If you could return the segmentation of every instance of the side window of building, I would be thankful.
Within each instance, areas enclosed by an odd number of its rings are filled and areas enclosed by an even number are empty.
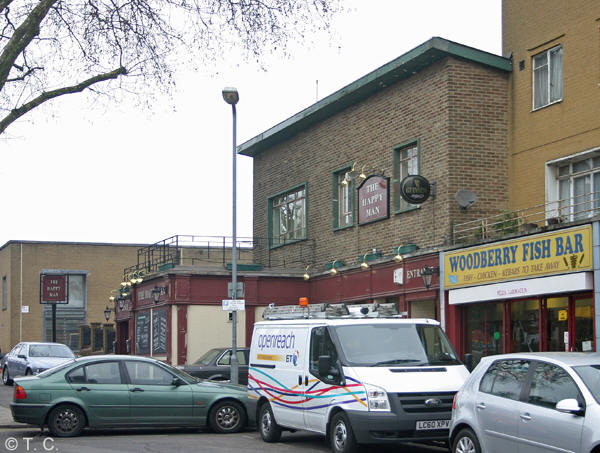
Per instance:
[[[271,246],[275,247],[307,238],[307,227],[306,185],[302,185],[291,190],[281,193],[269,198],[269,234]]]
[[[1,295],[2,299],[2,310],[5,311],[7,310],[7,304],[8,306],[7,299],[7,280],[6,276],[2,276],[2,287],[1,291],[2,291]]]
[[[581,402],[582,400],[577,386],[567,372],[558,366],[547,363],[538,363],[533,373],[528,400],[528,402],[534,404],[550,408],[554,408],[558,402],[564,399],[571,398],[576,399]]]
[[[348,227],[354,225],[354,194],[355,188],[353,179],[347,176],[348,172],[352,171],[350,166],[336,171],[333,174],[332,204],[333,208],[333,228],[338,229]]]
[[[56,323],[56,341],[67,345],[74,351],[79,351],[79,346],[80,326],[87,324],[87,275],[82,272],[78,272],[68,271],[68,304],[57,304]],[[52,308],[50,304],[43,304],[43,341],[52,341]]]
[[[505,360],[494,363],[485,374],[480,383],[480,391],[498,396],[515,400],[519,400],[520,395],[525,378],[529,369],[530,361],[516,360]]]
[[[310,373],[318,377],[327,378],[327,376],[320,376],[319,369],[319,356],[327,356],[331,357],[331,363],[333,364],[337,363],[338,358],[337,351],[326,326],[314,328],[311,333],[310,350]]]
[[[400,183],[406,176],[419,174],[419,146],[418,142],[410,142],[412,143],[402,145],[394,149],[394,181],[395,179],[394,208],[395,212],[405,211],[416,207],[416,205],[406,202],[400,195]]]
[[[563,95],[563,75],[562,52],[562,46],[557,46],[542,53],[535,55],[532,62],[533,72],[533,108],[537,109],[561,100]]]
[[[600,213],[600,169],[600,156],[592,156],[586,159],[560,164],[556,166],[556,174],[558,182],[558,202],[560,221],[572,221],[579,220],[591,217]]]

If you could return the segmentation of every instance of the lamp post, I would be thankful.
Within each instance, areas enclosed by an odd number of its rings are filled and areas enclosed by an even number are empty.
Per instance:
[[[232,87],[227,87],[222,90],[222,94],[224,101],[232,106],[233,132],[233,171],[232,175],[233,181],[232,212],[232,292],[231,299],[237,299],[237,267],[236,244],[237,240],[236,233],[237,222],[236,209],[236,181],[237,177],[236,168],[236,159],[237,155],[236,148],[236,105],[239,100],[239,95],[236,88]],[[237,340],[237,310],[232,310],[232,347],[230,365],[230,378],[232,383],[238,384],[238,377]]]
[[[104,315],[107,322],[109,321],[111,314],[111,310],[107,305],[104,311]]]

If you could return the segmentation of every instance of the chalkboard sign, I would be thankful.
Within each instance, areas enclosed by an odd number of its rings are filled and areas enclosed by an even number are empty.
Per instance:
[[[135,353],[143,355],[146,354],[150,354],[150,312],[144,312],[136,314],[135,339]]]
[[[153,354],[167,354],[167,309],[162,309],[160,310],[154,310],[153,313],[152,327],[153,337],[153,349],[152,347]]]

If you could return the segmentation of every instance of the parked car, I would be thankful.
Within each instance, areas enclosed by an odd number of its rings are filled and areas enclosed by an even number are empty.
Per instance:
[[[450,445],[453,453],[502,453],[516,451],[520,453],[558,451],[584,453],[597,452],[600,446],[600,353],[545,352],[539,353],[508,354],[484,357],[455,397],[450,428]]]
[[[210,349],[197,360],[191,364],[177,367],[191,375],[199,378],[220,381],[229,381],[231,377],[231,371],[230,367],[231,357],[231,348],[226,347]],[[248,379],[248,366],[249,348],[237,348],[239,384],[247,385]]]
[[[74,359],[75,355],[69,347],[63,344],[57,343],[25,342],[21,342],[0,360],[0,367],[2,371],[2,378],[4,385],[12,385],[13,378],[24,375],[36,375],[53,367]]]
[[[13,419],[17,422],[47,427],[54,437],[69,437],[79,435],[84,428],[169,426],[210,427],[218,433],[233,433],[245,428],[247,421],[246,407],[247,396],[245,386],[200,380],[155,359],[135,356],[106,355],[82,357],[34,376],[15,379],[14,399],[10,405]]]

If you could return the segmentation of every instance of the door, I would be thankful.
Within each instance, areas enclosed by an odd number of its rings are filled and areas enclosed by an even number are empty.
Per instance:
[[[25,375],[27,363],[27,358],[28,350],[29,346],[27,344],[23,344],[16,352],[12,358],[12,370],[11,368],[9,376],[14,377]]]
[[[564,399],[570,398],[577,399],[582,407],[584,407],[583,399],[579,392],[577,385],[564,369],[556,365],[542,362],[536,362],[529,390],[524,402],[519,403],[519,424],[518,430],[520,446],[519,451],[534,453],[580,451],[580,446],[584,417],[567,413],[561,413],[555,409],[556,403]]]
[[[320,374],[318,365],[320,356],[329,356],[333,367],[337,366],[338,359],[339,355],[330,335],[328,327],[324,326],[321,326],[312,328],[308,348],[309,354],[308,379],[304,378],[304,383],[305,399],[303,404],[304,410],[305,421],[307,429],[325,434],[326,430],[327,414],[332,403],[339,397],[340,391],[336,391],[336,387],[340,385],[340,378],[329,375],[324,376]]]
[[[511,335],[510,352],[533,352],[540,351],[540,306],[538,298],[530,300],[523,300],[510,303]]]
[[[174,385],[175,376],[164,368],[152,362],[127,360],[125,366],[129,381],[128,387],[130,396],[131,418],[133,423],[165,425],[195,425],[193,414],[193,393],[190,384]]]
[[[594,339],[594,302],[592,297],[589,296],[585,297],[575,298],[574,303],[574,321],[573,325],[574,335],[573,333],[574,340],[572,343],[572,350],[577,351],[590,352],[595,350]]]
[[[77,392],[77,397],[81,399],[86,407],[90,425],[94,426],[113,425],[125,423],[129,420],[130,412],[129,404],[130,404],[129,390],[121,371],[119,361],[106,361],[78,367],[67,374],[67,380],[72,388]]]
[[[546,310],[547,318],[546,325],[547,351],[563,351],[568,350],[568,338],[569,324],[568,320],[569,304],[569,297],[555,297],[546,299]]]
[[[482,447],[486,453],[497,453],[518,452],[518,422],[519,414],[515,409],[520,397],[525,379],[530,365],[529,361],[519,360],[499,360],[490,367],[482,379],[475,403],[475,407],[477,422],[481,429],[482,437]]]

